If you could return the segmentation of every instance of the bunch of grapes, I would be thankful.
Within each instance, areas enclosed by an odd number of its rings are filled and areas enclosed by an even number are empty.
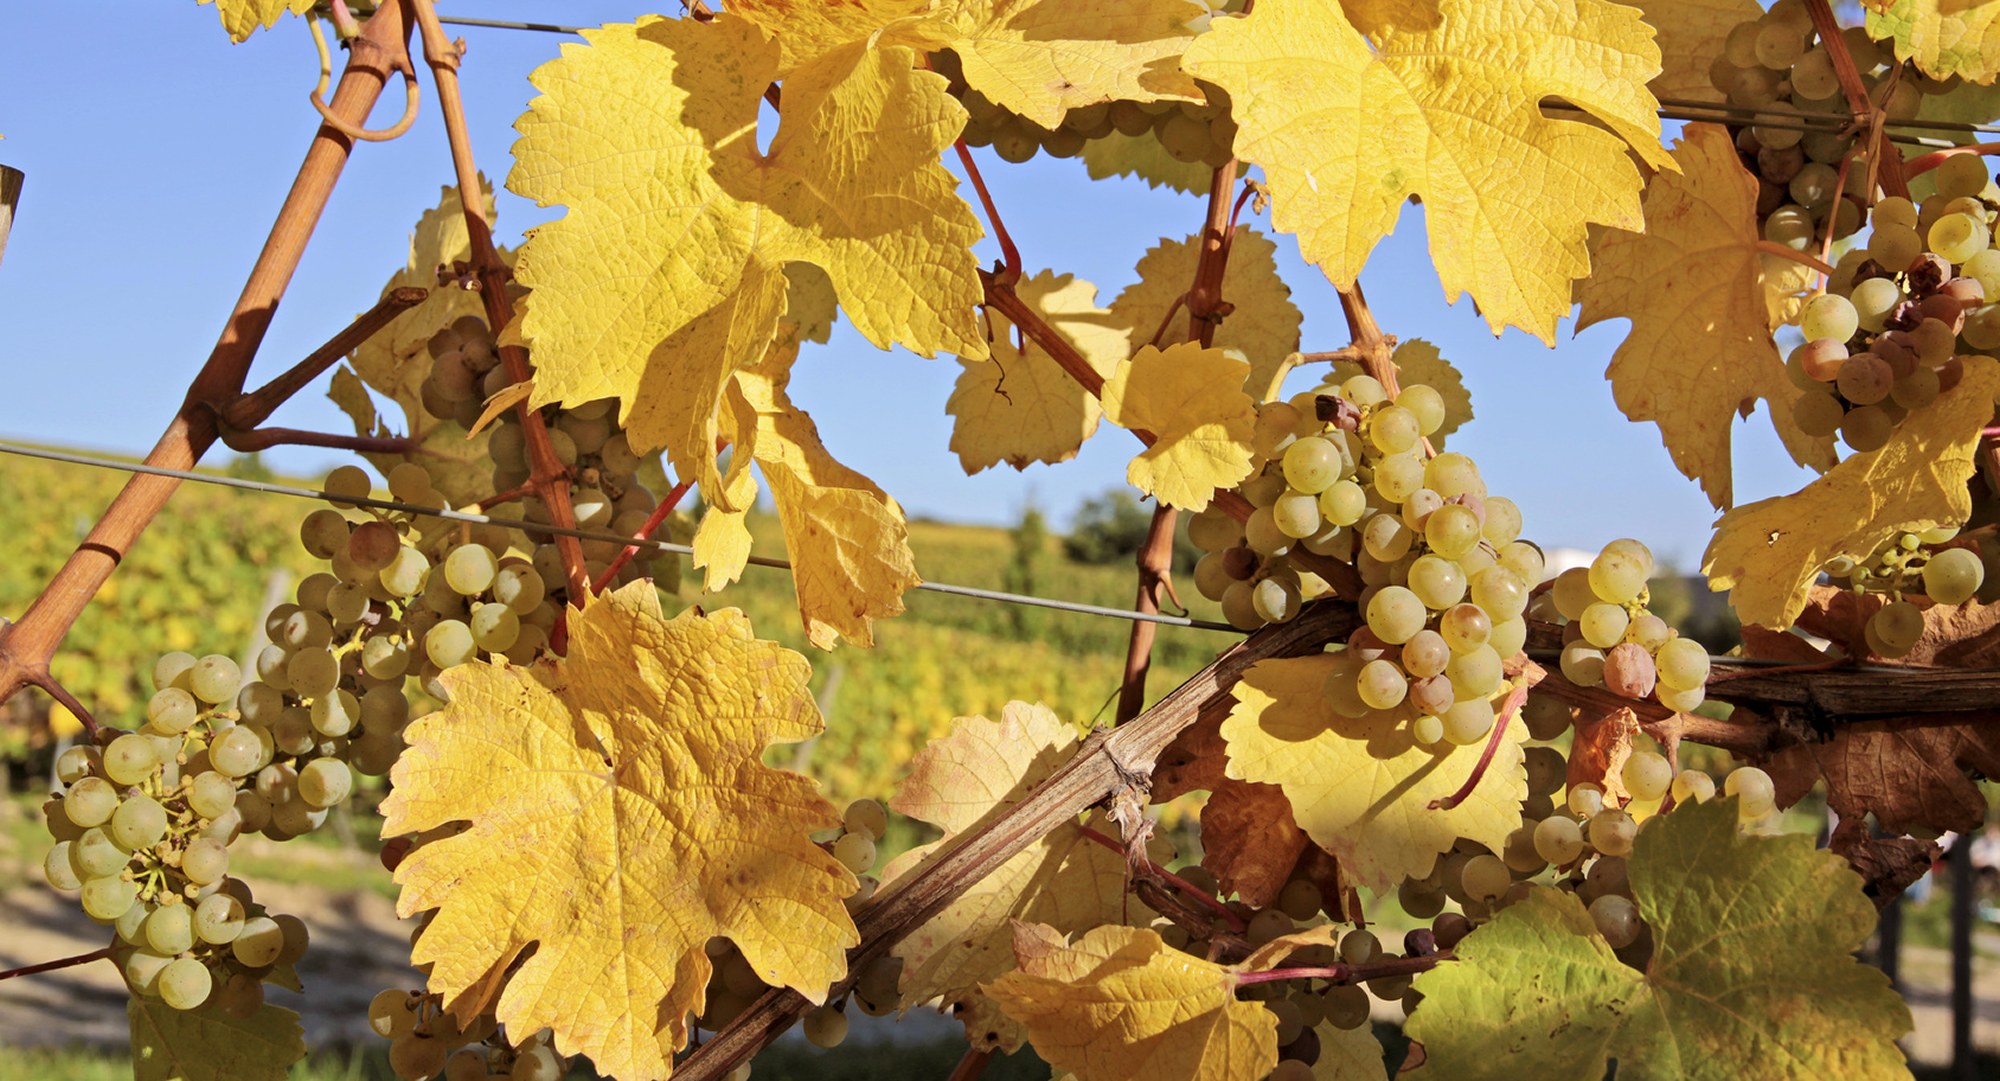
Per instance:
[[[1560,668],[1567,681],[1582,687],[1603,686],[1621,696],[1643,700],[1649,696],[1671,709],[1686,713],[1703,703],[1710,664],[1705,646],[1684,637],[1647,609],[1651,594],[1647,584],[1655,569],[1653,556],[1645,544],[1629,538],[1611,542],[1588,567],[1571,568],[1559,574],[1535,613],[1554,622],[1565,620]]]
[[[616,398],[604,398],[568,408],[550,404],[541,411],[558,462],[568,473],[571,504],[578,528],[606,531],[624,536],[635,535],[658,504],[655,495],[638,480],[639,471],[653,463],[657,455],[637,456],[618,423]],[[465,316],[431,337],[427,347],[433,366],[422,387],[424,408],[440,419],[456,419],[470,430],[488,401],[511,385],[488,326],[476,316]],[[526,435],[517,411],[509,408],[497,416],[486,450],[494,463],[492,485],[495,495],[515,492],[528,483],[530,472]],[[565,599],[566,579],[554,544],[534,548],[527,534],[511,534],[513,544],[534,552],[534,562],[556,601]],[[524,493],[517,502],[497,502],[486,513],[501,517],[517,511],[525,524],[548,524],[552,517],[538,496]],[[623,546],[609,541],[583,541],[586,572],[594,582]],[[658,549],[642,548],[611,583],[617,586],[650,574]],[[510,544],[496,534],[487,538],[487,547],[503,555]],[[392,495],[398,489],[391,476]]]
[[[1081,156],[1087,143],[1119,134],[1130,137],[1156,136],[1166,153],[1180,163],[1217,168],[1232,157],[1237,125],[1231,117],[1227,92],[1212,84],[1199,82],[1205,102],[1119,100],[1069,108],[1056,128],[1049,129],[994,102],[965,83],[957,56],[947,51],[931,55],[934,69],[950,78],[950,93],[958,97],[969,115],[962,137],[968,147],[990,146],[1005,161],[1019,165],[1044,152],[1055,159]]]
[[[308,939],[305,925],[293,916],[268,914],[242,880],[228,876],[230,844],[243,832],[259,829],[276,838],[293,836],[351,792],[353,776],[324,736],[302,754],[286,757],[291,805],[270,803],[255,785],[279,751],[270,728],[242,716],[239,667],[227,657],[169,653],[155,664],[147,724],[135,732],[103,727],[90,744],[70,748],[58,757],[55,771],[64,789],[44,803],[45,823],[55,842],[44,861],[45,878],[56,890],[79,891],[82,908],[94,921],[114,928],[117,957],[132,994],[187,1011],[215,1010],[244,1019],[263,1006],[263,982],[304,956]]]
[[[1850,166],[1846,191],[1838,191],[1840,163],[1854,147],[1855,137],[1831,131],[1801,131],[1806,125],[1786,114],[1842,114],[1850,112],[1826,42],[1820,41],[1802,0],[1778,0],[1766,12],[1733,28],[1709,74],[1710,84],[1736,107],[1763,111],[1765,123],[1754,121],[1731,126],[1745,168],[1759,180],[1758,217],[1765,238],[1803,252],[1819,252],[1830,229],[1834,240],[1850,236],[1860,228],[1867,171],[1863,162]],[[1908,71],[1892,83],[1881,48],[1859,27],[1842,31],[1842,41],[1875,100],[1895,120],[1915,117],[1926,92],[1940,92],[1947,87],[1918,78]]]
[[[1958,605],[1974,597],[1985,582],[1985,567],[1978,549],[1948,545],[1958,538],[1958,528],[1947,526],[1916,533],[1902,533],[1886,542],[1864,558],[1842,555],[1829,560],[1822,568],[1829,576],[1857,594],[1875,593],[1889,597],[1889,602],[1878,609],[1864,626],[1864,636],[1869,649],[1878,656],[1897,659],[1910,653],[1925,630],[1924,610],[1904,598],[1904,594],[1921,594],[1940,605]]]
[[[392,989],[380,992],[369,1004],[367,1015],[371,1031],[392,1041],[388,1058],[397,1077],[413,1080],[443,1075],[444,1081],[559,1081],[568,1074],[569,1062],[553,1047],[553,1033],[546,1027],[515,1044],[510,1044],[491,1012],[479,1016],[470,1027],[461,1027],[456,1018],[444,1009],[441,995]]]

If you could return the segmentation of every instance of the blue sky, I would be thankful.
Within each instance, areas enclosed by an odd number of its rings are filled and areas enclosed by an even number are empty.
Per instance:
[[[284,197],[315,124],[306,96],[318,73],[308,33],[296,18],[232,47],[212,11],[185,0],[10,5],[0,48],[0,161],[27,172],[25,191],[0,273],[0,367],[10,379],[0,406],[0,437],[141,453],[156,440],[210,349]],[[1479,417],[1451,443],[1479,461],[1492,490],[1522,504],[1530,537],[1547,545],[1594,548],[1618,536],[1637,536],[1684,568],[1697,562],[1714,517],[1700,491],[1673,468],[1653,426],[1629,423],[1617,411],[1602,372],[1627,327],[1616,321],[1573,338],[1566,319],[1555,350],[1516,330],[1495,340],[1467,301],[1447,306],[1427,254],[1421,208],[1410,206],[1361,279],[1386,331],[1433,340],[1465,375]],[[913,515],[1007,524],[1032,500],[1063,522],[1082,499],[1119,484],[1137,442],[1107,424],[1071,463],[964,476],[948,447],[951,421],[944,411],[959,365],[876,349],[842,327],[828,346],[808,347],[792,386],[836,454],[893,493]],[[428,86],[421,119],[401,140],[360,147],[342,179],[252,371],[253,386],[304,355],[370,304],[405,256],[409,228],[452,176],[448,151]],[[1203,200],[1126,181],[1090,182],[1075,159],[1005,166],[983,149],[975,152],[1030,272],[1049,267],[1098,283],[1103,304],[1132,280],[1135,261],[1162,236],[1183,237],[1200,223]],[[453,27],[469,41],[462,79],[477,156],[489,177],[505,178],[515,120],[534,93],[526,77],[572,36]],[[1738,424],[1737,487],[1740,502],[1796,490],[1810,477],[1789,463],[1762,414]],[[1281,234],[1279,265],[1305,315],[1305,348],[1339,348],[1347,336],[1333,289]],[[590,23],[628,19],[644,9],[587,0],[554,5],[513,0],[441,0],[445,15]],[[351,431],[318,386],[281,409],[271,423],[314,430]],[[502,192],[498,224],[503,243],[518,243],[520,230],[561,214]],[[345,460],[338,452],[293,447],[267,455],[280,471],[313,474]],[[376,111],[376,127],[401,115],[400,89],[392,88]],[[89,60],[55,44],[75,39],[88,26]]]

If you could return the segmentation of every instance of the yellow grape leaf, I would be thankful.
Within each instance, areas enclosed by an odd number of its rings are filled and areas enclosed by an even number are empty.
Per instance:
[[[1728,33],[1741,23],[1761,18],[1765,10],[1756,0],[1630,0],[1643,14],[1645,21],[1655,29],[1664,69],[1648,86],[1657,97],[1719,102],[1725,97],[1710,84],[1709,69],[1722,55]]]
[[[905,1008],[939,998],[963,1020],[975,1049],[1017,1051],[1025,1031],[1019,1024],[980,1007],[964,1018],[965,1003],[979,997],[978,987],[1015,967],[1012,921],[1034,922],[1072,934],[1107,924],[1150,921],[1153,912],[1128,896],[1124,854],[1086,837],[1085,826],[1116,840],[1120,831],[1098,810],[1085,823],[1064,823],[981,879],[949,906],[900,941],[892,952],[905,960],[901,988]],[[944,829],[945,837],[899,855],[881,872],[885,885],[921,867],[955,836],[975,829],[1011,809],[1073,755],[1079,745],[1076,729],[1043,705],[1009,701],[997,722],[978,717],[954,719],[949,734],[930,743],[911,760],[909,773],[889,805],[898,812]],[[1172,858],[1171,847],[1156,839],[1150,846],[1152,859],[1163,864]]]
[[[1277,1064],[1276,1017],[1260,1003],[1236,1000],[1237,971],[1171,949],[1151,930],[1116,925],[1097,928],[1070,943],[1057,930],[1036,924],[1016,923],[1015,948],[1020,967],[987,985],[986,991],[1008,1015],[1026,1026],[1037,1053],[1056,1070],[1072,1070],[1081,1081],[1246,1081],[1266,1075]],[[1261,953],[1243,968],[1273,963]]]
[[[1469,390],[1465,387],[1461,373],[1446,359],[1435,345],[1423,339],[1417,338],[1400,343],[1390,357],[1398,370],[1398,382],[1401,387],[1425,385],[1438,392],[1445,405],[1445,417],[1439,428],[1430,437],[1436,444],[1474,418],[1474,413]],[[1323,389],[1330,392],[1352,376],[1365,374],[1357,361],[1335,361]]]
[[[880,348],[899,343],[927,357],[941,350],[984,355],[974,311],[982,296],[970,247],[982,231],[937,157],[963,126],[964,113],[936,74],[915,70],[909,49],[842,45],[790,73],[768,155],[758,151],[757,115],[762,93],[779,71],[779,49],[756,25],[726,13],[709,22],[658,19],[595,28],[532,76],[541,94],[520,121],[509,188],[543,205],[566,204],[567,216],[533,230],[522,251],[521,279],[538,292],[522,328],[536,346],[537,405],[617,396],[634,450],[665,446],[679,476],[692,476],[713,453],[714,413],[732,372],[762,357],[786,305],[786,264],[801,260],[823,268],[856,330]]]
[[[1256,405],[1241,389],[1251,367],[1217,348],[1203,349],[1198,343],[1182,342],[1163,351],[1149,344],[1128,360],[1121,361],[1101,392],[1105,416],[1120,427],[1153,433],[1157,441],[1131,462],[1127,480],[1163,503],[1191,511],[1205,509],[1216,488],[1230,489],[1250,473]]]
[[[1462,803],[1452,809],[1428,809],[1433,800],[1453,794],[1471,774],[1487,741],[1470,746],[1426,748],[1416,744],[1407,727],[1377,714],[1359,720],[1340,716],[1327,702],[1322,688],[1335,654],[1263,661],[1249,668],[1232,692],[1238,702],[1220,728],[1229,753],[1228,777],[1281,786],[1291,803],[1296,821],[1318,845],[1337,858],[1344,872],[1356,883],[1381,893],[1407,877],[1422,877],[1459,836],[1478,841],[1496,850],[1521,823],[1520,800],[1526,796],[1522,743],[1528,739],[1524,724],[1511,723],[1480,783]]]
[[[719,591],[740,577],[752,547],[752,537],[745,523],[747,511],[728,511],[711,505],[704,513],[691,543],[693,567],[706,569],[704,589],[709,592]]]
[[[307,1050],[298,1012],[266,1004],[248,1018],[235,1018],[214,1007],[187,1012],[171,1008],[161,1001],[134,996],[127,1001],[134,1081],[284,1081],[292,1064],[304,1058]]]
[[[1221,298],[1235,309],[1219,323],[1212,341],[1213,347],[1241,349],[1252,366],[1244,388],[1259,399],[1276,371],[1299,346],[1302,314],[1291,298],[1291,290],[1278,275],[1275,258],[1276,244],[1267,236],[1251,228],[1241,228],[1232,241],[1222,283]],[[1165,239],[1148,251],[1135,267],[1139,280],[1123,290],[1110,306],[1131,329],[1130,351],[1153,341],[1168,344],[1189,340],[1190,317],[1182,304],[1161,332],[1162,322],[1193,282],[1199,256],[1199,235],[1176,241]]]
[[[929,52],[948,47],[959,56],[967,84],[995,102],[1052,130],[1069,108],[1116,100],[1202,100],[1198,87],[1179,69],[1179,56],[1195,36],[1187,24],[1199,10],[1184,0],[1010,0],[1004,4],[988,0],[867,0],[859,4],[828,4],[823,0],[738,0],[729,9],[775,32],[784,51],[787,72],[844,43],[869,40],[883,46],[908,46]]]
[[[1673,168],[1660,143],[1656,101],[1644,83],[1659,71],[1659,51],[1636,10],[1601,0],[1440,0],[1440,25],[1427,31],[1391,27],[1364,38],[1333,5],[1307,0],[1262,0],[1246,19],[1220,19],[1188,49],[1183,67],[1230,92],[1238,155],[1264,167],[1272,191],[1275,226],[1298,235],[1302,252],[1340,286],[1352,284],[1379,239],[1390,232],[1410,195],[1423,198],[1431,252],[1448,299],[1470,292],[1493,331],[1515,324],[1553,343],[1556,321],[1570,310],[1571,281],[1588,274],[1587,223],[1639,229],[1641,177],[1628,153],[1657,168]],[[1543,114],[1542,101],[1554,96],[1602,123]]]
[[[259,28],[271,28],[286,13],[305,15],[312,9],[316,0],[197,0],[198,4],[216,4],[222,24],[233,42],[241,43]]]
[[[374,390],[391,397],[416,399],[433,363],[426,347],[430,338],[463,316],[486,319],[481,292],[439,283],[439,269],[471,260],[471,245],[457,186],[443,186],[439,205],[423,212],[412,234],[406,266],[395,273],[381,291],[382,297],[403,286],[428,289],[427,299],[405,312],[354,350],[348,359],[358,375]],[[482,194],[488,222],[497,208],[490,185],[482,179]]]
[[[950,446],[969,476],[1003,461],[1021,471],[1034,462],[1057,463],[1071,459],[1096,430],[1102,410],[1097,400],[1032,340],[1018,350],[1016,327],[997,310],[991,310],[990,360],[959,359],[963,369],[946,407],[955,420]],[[1109,377],[1118,361],[1128,355],[1128,323],[1113,311],[1097,307],[1095,284],[1045,270],[1017,284],[1019,298],[1044,318],[1102,376]]]
[[[1735,508],[1722,516],[1701,564],[1713,590],[1731,590],[1730,602],[1742,622],[1777,629],[1789,628],[1806,606],[1810,589],[1826,560],[1840,554],[1865,555],[1898,533],[1964,523],[1972,511],[1966,482],[1975,468],[1974,453],[2000,390],[2000,364],[1988,357],[1967,357],[1961,382],[1928,407],[1910,412],[1881,449],[1852,455],[1800,491]]]
[[[1866,20],[1867,34],[1877,40],[1892,40],[1897,60],[1914,60],[1920,71],[1940,80],[1958,75],[1973,83],[1991,84],[2000,70],[2000,5],[1962,0],[1899,0],[1889,5],[1871,5]]]
[[[1351,25],[1364,34],[1372,35],[1398,27],[1409,31],[1434,30],[1442,20],[1438,0],[1340,0],[1340,5]]]
[[[1807,437],[1792,420],[1792,403],[1805,392],[1791,384],[1765,318],[1763,265],[1756,211],[1758,181],[1741,166],[1728,131],[1718,125],[1690,124],[1675,151],[1681,173],[1656,173],[1645,194],[1646,233],[1603,230],[1594,246],[1597,271],[1582,283],[1578,331],[1606,319],[1630,318],[1630,333],[1614,354],[1607,372],[1618,407],[1634,422],[1655,422],[1678,470],[1699,483],[1715,508],[1733,504],[1732,434],[1741,404],[1762,399],[1794,460],[1824,472],[1835,463],[1831,439]]]
[[[1313,1068],[1314,1081],[1377,1081],[1385,1075],[1385,1049],[1370,1025],[1361,1025],[1351,1029],[1342,1029],[1330,1023],[1322,1023],[1314,1029],[1320,1045],[1320,1055]]]
[[[783,318],[798,328],[797,335],[800,340],[826,344],[830,339],[831,329],[838,316],[838,300],[830,276],[816,264],[795,261],[785,267],[788,289]]]
[[[841,635],[864,647],[873,646],[872,621],[903,612],[901,594],[919,582],[903,513],[898,503],[867,478],[834,460],[821,442],[811,417],[791,403],[785,389],[799,345],[785,334],[758,364],[738,371],[729,386],[723,411],[723,432],[737,448],[730,465],[733,478],[753,460],[761,470],[778,509],[802,617],[810,643],[830,650]]]
[[[1152,189],[1164,186],[1189,194],[1208,195],[1214,171],[1201,162],[1187,163],[1171,157],[1151,130],[1135,137],[1114,130],[1109,135],[1087,141],[1080,156],[1091,179],[1100,180],[1115,176],[1134,176],[1145,181]]]
[[[440,910],[411,951],[413,964],[433,964],[428,986],[450,999],[535,947],[508,980],[494,1009],[513,1032],[552,1027],[562,1052],[587,1054],[599,1070],[618,1078],[667,1077],[673,1052],[687,1043],[686,1014],[701,1011],[711,966],[703,945],[717,935],[733,940],[762,979],[819,1001],[845,970],[844,951],[859,939],[842,902],[857,880],[808,836],[841,821],[812,780],[761,764],[767,746],[810,739],[822,729],[804,657],[753,637],[747,618],[733,609],[663,618],[651,583],[638,581],[569,612],[569,656],[525,667],[475,662],[444,673],[450,703],[411,724],[383,813],[391,836],[467,819],[469,830],[414,849],[396,870],[401,915]]]
[[[416,462],[429,473],[433,486],[452,507],[463,507],[493,494],[492,477],[493,465],[486,452],[491,430],[469,437],[455,420],[440,420],[430,416],[413,391],[390,395],[403,413],[405,431],[418,435],[421,449],[410,454],[365,453],[361,455],[385,475],[398,464],[408,461]],[[363,380],[343,365],[333,373],[328,396],[352,419],[357,435],[389,438],[399,434],[380,416]]]

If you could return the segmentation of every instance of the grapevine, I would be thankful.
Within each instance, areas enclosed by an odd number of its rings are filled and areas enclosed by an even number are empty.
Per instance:
[[[309,935],[230,872],[233,841],[303,837],[383,785],[384,850],[423,985],[379,989],[365,1018],[401,1079],[553,1081],[583,1059],[610,1076],[745,1080],[758,1050],[790,1027],[829,1049],[865,1019],[935,1007],[965,1024],[964,1078],[1023,1046],[1084,1081],[1286,1081],[1379,1074],[1378,1008],[1402,1015],[1413,1069],[1461,1078],[1632,1069],[1901,1077],[1908,1008],[1853,956],[1875,917],[1938,853],[1926,838],[1981,823],[1990,747],[2000,329],[2000,185],[1971,126],[1927,118],[1979,110],[2000,59],[1936,0],[1908,0],[1843,27],[1825,0],[1689,7],[1582,0],[1377,6],[1280,0],[978,3],[901,12],[752,0],[588,29],[537,72],[506,186],[563,215],[498,248],[457,76],[466,59],[428,0],[216,3],[232,38],[325,19],[349,54],[295,188],[218,345],[146,466],[0,641],[5,694],[38,686],[78,717],[87,737],[55,759],[42,876],[99,924],[130,991],[136,1062],[214,1058],[220,1031],[258,1035],[245,1076],[278,1078],[303,1051],[295,1015],[264,1001],[265,984],[294,987]],[[836,457],[788,390],[795,363],[841,319],[874,345],[958,357],[952,448],[967,470],[1068,461],[1089,438],[1130,442],[1129,483],[1154,504],[1114,724],[1014,699],[886,752],[903,776],[841,806],[771,753],[843,725],[806,691],[814,662],[732,607],[678,604],[682,550],[715,593],[776,539],[751,513],[770,498],[811,656],[870,647],[923,579],[901,503]],[[1631,536],[1556,574],[1522,511],[1453,440],[1474,410],[1456,363],[1377,324],[1357,278],[1408,205],[1420,203],[1446,295],[1470,294],[1494,332],[1630,318],[1611,389],[1722,513],[1701,569],[1744,623],[1742,649],[1721,657],[1654,608],[1662,561]],[[296,521],[298,580],[248,665],[175,647],[131,680],[73,677],[57,647],[214,442],[245,450],[290,443],[353,450]],[[278,378],[246,393],[248,365],[355,142],[408,136],[363,125],[384,85],[428,67],[449,144],[451,183],[373,308]],[[1207,197],[1198,230],[1138,258],[1139,282],[1099,307],[1097,286],[1030,262],[981,172],[1045,156]],[[1174,593],[1167,553],[1179,522],[1196,549],[1197,628],[1234,632],[1212,662],[1147,706],[1153,624]],[[1760,408],[1813,481],[1794,494],[1736,506],[1730,430]],[[1327,275],[1352,341],[1311,352],[1259,216]],[[273,409],[344,361],[327,383],[354,435],[266,427]],[[1822,852],[1786,829],[1785,811],[1818,783],[1843,822]],[[1153,834],[1153,806],[1175,803],[1198,859]],[[1737,755],[1726,770],[1691,767],[1690,742]],[[1662,111],[1721,118],[1661,140]],[[971,254],[984,229],[1002,256],[987,270]]]

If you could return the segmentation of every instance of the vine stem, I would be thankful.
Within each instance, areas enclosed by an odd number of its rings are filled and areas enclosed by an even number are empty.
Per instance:
[[[1854,125],[1865,130],[1865,143],[1871,148],[1868,190],[1870,202],[1878,176],[1891,195],[1910,196],[1900,151],[1891,140],[1884,124],[1886,113],[1869,98],[1867,88],[1846,44],[1841,28],[1828,0],[1806,0],[1806,7],[1830,60],[1849,107],[1855,118]],[[1900,75],[1901,68],[1897,68],[1892,80]]]
[[[1430,970],[1443,961],[1456,960],[1455,954],[1446,949],[1418,957],[1398,957],[1356,965],[1308,966],[1239,973],[1235,977],[1238,985],[1244,985],[1302,979],[1324,979],[1336,985],[1349,985],[1379,978],[1410,975]]]
[[[962,137],[954,141],[954,148],[979,198],[994,232],[996,240],[1002,248],[1004,269],[1000,271],[999,277],[1010,289],[1022,276],[1024,271],[1021,256],[999,213],[981,173]]]
[[[675,509],[692,485],[691,481],[684,480],[676,484],[660,501],[648,518],[631,538],[636,541],[650,540],[652,535]],[[592,585],[592,593],[602,593],[619,572],[626,566],[639,550],[637,545],[629,545],[622,549]]]
[[[1241,933],[1247,930],[1247,925],[1239,915],[1218,899],[1211,896],[1205,891],[1158,864],[1148,860],[1149,871],[1187,895],[1216,915],[1227,921],[1236,932]],[[1090,827],[1080,827],[1084,836],[1101,845],[1121,854],[1125,851],[1125,846],[1116,840]]]
[[[414,437],[402,436],[384,437],[337,433],[324,433],[286,428],[258,428],[249,430],[224,430],[220,436],[222,442],[232,450],[248,453],[283,445],[308,446],[346,450],[361,454],[380,454],[403,455],[433,453],[424,450]]]
[[[431,0],[408,0],[415,12],[426,60],[432,71],[455,168],[477,276],[490,327],[497,338],[513,320],[513,308],[505,288],[512,274],[498,256],[485,215],[484,200],[458,85],[457,72],[463,48],[447,41]],[[525,397],[516,407],[523,427],[531,470],[530,480],[549,512],[552,523],[566,529],[576,528],[566,471],[558,459],[541,413]],[[574,537],[558,535],[555,542],[563,563],[569,595],[574,605],[581,606],[589,589],[580,542]],[[530,377],[526,349],[509,343],[498,348],[511,384],[525,383]]]
[[[1230,308],[1222,296],[1221,283],[1226,270],[1233,215],[1230,193],[1234,186],[1237,164],[1233,157],[1214,168],[1206,213],[1200,235],[1196,271],[1184,301],[1189,314],[1189,339],[1205,348],[1212,345],[1216,327]],[[1159,613],[1162,592],[1172,594],[1171,574],[1177,509],[1160,502],[1154,508],[1147,535],[1136,556],[1138,576],[1135,610],[1149,614]],[[1125,723],[1143,710],[1152,652],[1157,636],[1157,624],[1142,620],[1131,623],[1115,723]]]
[[[1757,244],[1758,250],[1762,253],[1781,257],[1808,267],[1818,272],[1829,276],[1835,272],[1835,268],[1819,259],[1784,244],[1768,240],[1760,240]]]
[[[256,391],[243,394],[220,412],[223,428],[251,429],[262,423],[277,407],[402,314],[428,297],[428,290],[417,287],[399,287],[389,291],[370,309],[312,353]]]
[[[108,946],[93,951],[38,964],[13,969],[0,972],[0,981],[78,966],[99,960],[110,959],[114,952],[114,947]]]
[[[1937,168],[1948,157],[1964,154],[1989,155],[2000,154],[2000,142],[1990,142],[1949,149],[1933,151],[1907,161],[1904,165],[1905,177],[1919,175]]]
[[[182,406],[145,460],[148,466],[190,470],[218,437],[218,413],[240,397],[250,365],[353,147],[352,139],[321,123],[256,262],[208,360],[192,382]],[[0,702],[30,683],[45,686],[48,662],[80,614],[178,487],[178,478],[139,474],[127,483],[94,527],[20,619],[0,637]],[[347,64],[329,107],[349,123],[364,122],[401,57],[406,57],[408,27],[398,4],[382,6],[351,44]]]

